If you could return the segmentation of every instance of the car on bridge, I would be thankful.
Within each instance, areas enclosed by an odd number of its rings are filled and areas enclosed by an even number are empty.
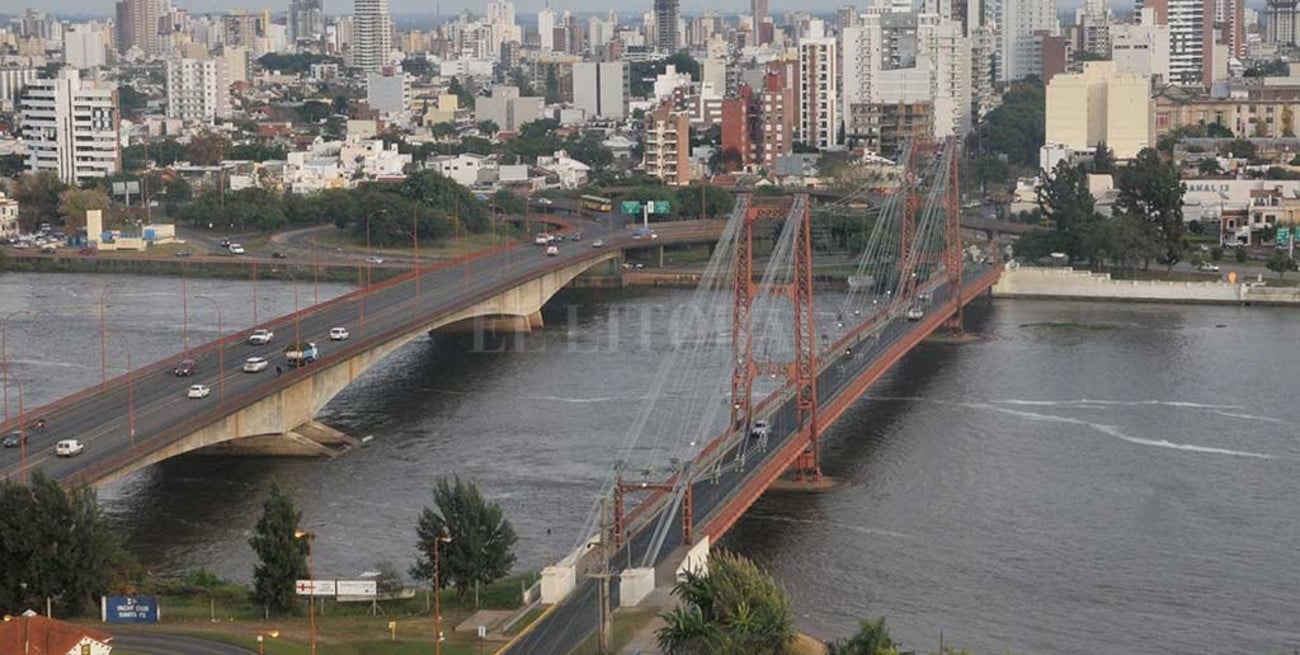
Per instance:
[[[599,239],[595,239],[591,244],[592,248],[596,249],[604,247],[605,244],[603,240]]]
[[[256,373],[267,369],[269,365],[268,359],[258,356],[254,356],[246,359],[242,367],[242,371],[249,373]]]
[[[287,259],[288,255],[282,251],[272,251],[272,257],[276,259]]]
[[[770,435],[770,423],[766,420],[756,420],[753,424],[750,434],[750,438],[764,438]]]
[[[5,448],[15,448],[26,443],[29,438],[29,434],[19,431],[14,431],[4,437],[4,438],[0,443]]]
[[[253,345],[264,345],[269,343],[275,335],[271,329],[260,328],[253,331],[249,336],[247,342]]]
[[[178,377],[187,377],[196,374],[198,370],[195,360],[191,359],[185,359],[178,363],[173,369],[173,374]]]
[[[350,332],[343,326],[332,327],[329,333],[329,338],[333,341],[340,341],[350,339]]]
[[[907,320],[912,321],[920,321],[924,316],[924,310],[919,307],[911,307],[906,313]]]
[[[208,397],[211,391],[211,388],[202,384],[194,384],[189,387],[187,391],[187,397],[191,399],[200,399]]]
[[[78,440],[74,439],[65,439],[57,442],[55,449],[56,456],[61,457],[72,457],[81,454],[84,450],[84,444]]]
[[[385,261],[381,257],[377,256],[371,256],[366,258],[366,262],[372,264],[381,264]]]
[[[558,256],[559,250],[557,246],[551,245],[546,247],[545,252],[546,256]]]
[[[240,244],[236,243],[232,243],[229,247],[229,252],[233,255],[241,255],[246,254],[245,248]]]

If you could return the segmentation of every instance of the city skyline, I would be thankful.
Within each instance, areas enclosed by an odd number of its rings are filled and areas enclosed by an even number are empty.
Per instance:
[[[72,16],[111,18],[114,12],[114,3],[103,0],[53,0],[42,4],[15,7],[10,15],[17,15],[27,8]],[[288,0],[271,2],[252,0],[177,0],[173,5],[195,13],[218,13],[238,9],[270,9],[274,15],[288,12]],[[748,15],[751,10],[751,0],[710,0],[707,4],[688,2],[681,5],[680,14],[686,16],[697,14],[704,10],[713,11],[726,15]],[[790,11],[807,11],[830,14],[847,3],[864,10],[866,2],[849,3],[820,0],[809,3],[770,2],[769,13],[774,16]],[[390,12],[395,19],[433,16],[435,12],[431,4],[423,0],[390,0]],[[611,7],[596,0],[550,0],[549,5],[555,11],[600,12],[610,11]],[[482,14],[487,4],[476,0],[443,0],[440,4],[441,15],[448,16],[466,9]],[[325,15],[351,15],[352,0],[324,0]],[[523,0],[514,2],[519,15],[534,15],[547,5],[547,0]],[[640,0],[611,8],[621,13],[651,11],[653,2]],[[1057,11],[1067,11],[1083,5],[1084,0],[1056,0]],[[1107,5],[1117,12],[1124,13],[1132,10],[1132,3],[1111,1]],[[1248,9],[1263,9],[1263,1],[1246,2]]]

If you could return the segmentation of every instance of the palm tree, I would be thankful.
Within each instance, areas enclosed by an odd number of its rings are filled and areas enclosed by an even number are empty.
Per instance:
[[[828,649],[828,655],[897,655],[897,649],[886,626],[884,617],[880,617],[874,620],[863,620],[857,633],[847,640],[838,640],[827,643]]]
[[[673,592],[681,604],[674,609],[661,615],[667,625],[656,633],[659,646],[668,655],[780,655],[785,653],[795,634],[788,595],[769,575],[742,557],[726,553],[715,553],[710,557],[707,573],[688,572],[674,587]]]

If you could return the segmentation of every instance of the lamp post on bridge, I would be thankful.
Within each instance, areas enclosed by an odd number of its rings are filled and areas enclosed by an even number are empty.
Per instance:
[[[217,316],[217,325],[219,336],[217,341],[218,345],[217,355],[219,371],[219,401],[224,403],[224,345],[225,337],[222,327],[222,320],[220,306],[213,298],[204,295],[200,295],[195,297],[210,302],[216,310]]]

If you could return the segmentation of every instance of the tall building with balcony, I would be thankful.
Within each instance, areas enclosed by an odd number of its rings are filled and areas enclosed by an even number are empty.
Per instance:
[[[82,79],[76,69],[64,68],[52,79],[38,79],[27,82],[21,100],[21,141],[28,151],[26,163],[30,172],[50,171],[66,182],[79,183],[116,174],[121,171],[121,158],[118,97],[116,86]]]
[[[665,103],[645,115],[644,169],[647,175],[658,179],[668,186],[687,186],[691,180],[689,149],[690,116],[686,113],[675,111],[670,103]]]
[[[805,144],[819,148],[833,147],[838,144],[839,108],[837,40],[830,37],[804,38],[798,43],[800,88],[799,107],[799,139]]]
[[[160,32],[161,21],[170,11],[169,3],[165,0],[120,0],[116,5],[116,19],[115,23],[117,48],[120,53],[125,54],[135,47],[144,58],[149,59],[157,58],[163,55],[164,41]]]
[[[387,65],[392,48],[392,36],[393,28],[389,11],[389,0],[354,0],[354,17],[350,64],[354,67],[367,71],[378,71]]]
[[[322,0],[290,0],[287,18],[288,37],[292,43],[319,41],[325,32],[325,18]]]
[[[675,53],[682,43],[679,37],[679,0],[654,0],[653,8],[655,32],[655,41],[656,49],[665,53]]]
[[[188,122],[212,124],[216,118],[230,118],[229,86],[224,80],[221,61],[216,59],[174,59],[167,62],[166,81],[167,103],[166,116]]]

